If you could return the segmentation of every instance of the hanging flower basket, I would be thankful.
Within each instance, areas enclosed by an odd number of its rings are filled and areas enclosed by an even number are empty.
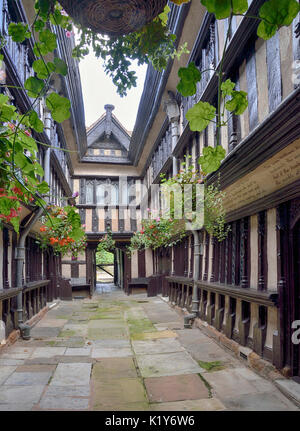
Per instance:
[[[97,33],[107,34],[113,36],[118,36],[130,33],[139,29],[146,24],[153,20],[156,16],[162,12],[167,2],[167,0],[79,0],[59,0],[64,9],[73,19],[84,27],[88,27]]]

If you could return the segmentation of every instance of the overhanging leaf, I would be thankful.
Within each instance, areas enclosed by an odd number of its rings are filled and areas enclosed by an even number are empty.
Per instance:
[[[41,80],[35,77],[29,77],[25,82],[24,87],[27,91],[28,92],[28,96],[32,98],[36,98],[40,96],[44,88],[44,82]]]
[[[258,36],[266,40],[270,38],[275,35],[276,31],[282,26],[289,26],[300,11],[300,7],[299,3],[295,0],[269,0],[262,5],[259,11],[259,16],[264,20],[259,24],[257,32]]]
[[[28,25],[23,23],[10,23],[8,27],[8,34],[11,36],[13,41],[19,43],[23,42],[26,38],[30,38],[31,34],[28,28]]]
[[[247,93],[243,91],[233,91],[231,95],[232,99],[226,102],[225,106],[228,111],[233,112],[237,115],[240,115],[247,109],[248,105]]]
[[[203,150],[203,156],[201,156],[198,160],[198,162],[201,166],[201,170],[206,174],[208,174],[217,170],[220,166],[221,162],[224,158],[226,154],[226,150],[219,145],[214,148],[209,146],[210,147],[204,147]]]
[[[184,97],[191,96],[196,93],[196,83],[200,81],[201,79],[201,75],[200,71],[196,67],[194,62],[191,62],[186,68],[182,67],[180,68],[178,72],[178,76],[180,77],[180,81],[178,85],[177,84],[177,89]]]
[[[223,19],[229,17],[231,13],[236,14],[241,14],[245,13],[248,9],[248,0],[201,0],[202,5],[206,7],[209,13],[214,13],[217,19]]]
[[[42,133],[44,129],[44,125],[42,121],[39,119],[38,114],[34,111],[32,110],[29,116],[29,121],[30,125],[36,132],[41,133]]]
[[[56,93],[51,93],[46,99],[46,104],[47,106],[51,112],[52,118],[59,123],[63,122],[64,121],[70,117],[70,109],[71,105],[69,100],[66,98],[61,96]]]
[[[201,131],[205,129],[211,121],[215,118],[216,112],[216,108],[207,102],[202,102],[200,101],[187,111],[186,118],[189,122],[190,129],[193,131]]]
[[[223,95],[223,97],[232,95],[233,90],[235,86],[235,82],[234,84],[230,79],[227,79],[226,81],[221,84],[221,88]]]

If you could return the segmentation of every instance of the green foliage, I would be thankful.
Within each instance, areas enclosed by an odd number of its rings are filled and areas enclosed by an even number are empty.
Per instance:
[[[228,18],[231,13],[236,14],[242,14],[246,12],[248,8],[248,4],[247,0],[201,0],[201,2],[207,9],[209,13],[214,13],[217,19],[221,19]]]
[[[200,101],[187,111],[186,117],[189,122],[190,128],[193,131],[201,131],[205,129],[208,125],[215,117],[216,113],[216,108],[208,103],[209,102],[204,102]]]
[[[135,71],[130,69],[132,61],[136,60],[139,65],[151,63],[156,70],[161,71],[166,68],[169,60],[184,53],[188,52],[185,45],[176,50],[174,44],[176,36],[170,33],[167,23],[168,15],[170,8],[166,6],[164,12],[139,30],[130,34],[117,37],[107,37],[94,33],[89,29],[78,26],[80,36],[80,40],[73,50],[73,56],[79,59],[84,58],[92,49],[97,57],[104,60],[104,69],[106,74],[110,76],[120,96],[125,96],[130,88],[136,86],[137,78]]]
[[[184,220],[188,221],[191,226],[195,225],[197,221],[193,215],[185,212],[186,202],[186,196],[184,192],[185,185],[192,185],[192,195],[191,193],[192,202],[187,204],[197,213],[196,199],[202,199],[204,212],[203,217],[203,226],[196,229],[204,227],[209,234],[221,241],[227,237],[229,230],[226,226],[225,219],[224,201],[226,196],[226,193],[220,191],[219,181],[215,184],[207,186],[206,184],[204,168],[201,164],[201,171],[196,170],[193,165],[189,165],[188,169],[181,169],[178,174],[167,180],[165,178],[162,174],[162,182],[166,186],[172,187],[175,184],[179,185],[182,190],[181,195],[178,195],[181,202],[180,203],[183,209],[183,214]],[[198,194],[194,187],[199,184],[203,184],[204,188],[204,196]],[[225,155],[225,151],[221,148],[216,151],[217,155],[217,158]],[[175,202],[174,201],[170,203],[170,211],[172,215],[172,209]],[[212,149],[208,152],[215,150],[212,147],[206,147]]]
[[[44,125],[42,121],[39,118],[36,112],[32,110],[29,114],[29,121],[30,125],[36,132],[41,133],[42,133],[44,129]]]
[[[27,24],[19,23],[10,23],[8,27],[8,34],[11,36],[13,41],[19,43],[23,42],[26,38],[30,38],[31,36],[31,32],[30,32]]]
[[[40,234],[38,238],[38,242],[41,248],[45,249],[52,245],[54,253],[58,255],[61,254],[62,256],[71,252],[73,258],[77,258],[78,254],[85,250],[86,244],[86,237],[85,233],[81,227],[81,220],[78,211],[75,207],[68,205],[63,208],[56,206],[49,206],[48,211],[51,217],[42,217],[43,226],[40,229]],[[43,189],[46,185],[42,185]]]
[[[232,99],[226,102],[225,106],[228,111],[233,112],[237,115],[240,115],[247,109],[248,105],[247,93],[243,91],[232,91]]]
[[[51,113],[53,119],[59,123],[63,122],[64,121],[70,117],[70,109],[71,105],[70,100],[66,98],[57,94],[58,93],[51,93],[50,95],[46,97],[46,104]]]
[[[220,190],[219,182],[216,184],[209,185],[205,187],[204,204],[204,223],[205,229],[208,233],[210,235],[218,239],[218,241],[223,241],[227,236],[230,230],[230,226],[226,226],[226,213],[223,204],[226,194]]]
[[[41,96],[43,91],[45,87],[44,81],[35,77],[29,77],[25,82],[24,87],[27,91],[29,97],[33,98],[37,98]]]
[[[220,167],[221,163],[221,162],[224,158],[226,154],[226,152],[224,148],[223,148],[219,145],[218,145],[214,148],[209,146],[203,148],[203,156],[200,157],[198,161],[204,174],[206,174],[206,175],[215,171]]]
[[[181,240],[185,235],[185,223],[181,220],[175,220],[167,215],[161,216],[156,216],[152,215],[149,209],[148,214],[149,218],[143,219],[141,223],[142,227],[140,231],[134,233],[131,239],[130,245],[127,248],[128,252],[130,253],[136,250],[140,250],[150,248],[154,250],[158,248],[172,246]]]
[[[289,26],[300,11],[300,6],[298,1],[294,0],[269,0],[262,5],[259,11],[259,16],[262,20],[258,27],[257,32],[258,36],[266,40],[270,38],[275,35],[276,31],[282,26]]]
[[[194,62],[190,62],[187,68],[180,68],[178,72],[178,77],[179,75],[180,81],[178,85],[177,84],[177,89],[184,97],[191,96],[196,93],[196,83],[200,81],[201,79],[201,74],[197,68]]]
[[[233,90],[235,87],[235,83],[234,83],[229,79],[226,80],[226,81],[222,83],[221,88],[221,92],[222,90],[223,97],[232,95],[233,91]]]
[[[36,56],[40,57],[41,55],[44,56],[50,53],[56,49],[57,48],[57,44],[56,35],[47,28],[45,29],[40,31],[39,34],[39,41],[41,41],[35,44],[33,49]]]
[[[114,264],[114,254],[110,252],[103,250],[100,252],[96,251],[96,263],[97,265],[104,264]]]

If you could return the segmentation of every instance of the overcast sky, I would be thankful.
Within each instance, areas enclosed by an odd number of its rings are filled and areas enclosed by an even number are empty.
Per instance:
[[[85,59],[80,61],[79,66],[81,77],[85,111],[86,126],[90,126],[94,122],[104,113],[104,105],[111,104],[115,106],[115,110],[113,112],[127,130],[132,131],[135,123],[139,102],[143,89],[146,70],[146,66],[138,67],[133,68],[137,71],[138,76],[137,87],[131,89],[126,97],[121,98],[117,93],[116,88],[109,77],[105,73],[100,59],[96,59],[92,53],[85,57]]]

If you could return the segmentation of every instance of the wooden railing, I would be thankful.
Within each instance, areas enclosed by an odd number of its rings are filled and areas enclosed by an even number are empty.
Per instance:
[[[264,292],[253,289],[208,282],[197,281],[199,303],[198,312],[198,317],[229,337],[243,346],[251,347],[254,351],[267,359],[272,360],[272,351],[265,344],[269,321],[268,311],[277,306],[278,294],[275,292]],[[174,304],[191,312],[192,302],[192,294],[194,281],[189,278],[183,277],[170,276],[166,278],[168,285],[164,295],[169,297],[169,301]],[[250,336],[250,328],[252,328],[252,335]]]
[[[47,298],[47,288],[51,280],[41,280],[25,284],[24,288],[13,288],[0,290],[0,319],[5,323],[5,335],[7,338],[13,330],[18,328],[17,298],[18,294],[22,291],[23,303],[23,321],[26,322],[36,315],[46,306]]]

